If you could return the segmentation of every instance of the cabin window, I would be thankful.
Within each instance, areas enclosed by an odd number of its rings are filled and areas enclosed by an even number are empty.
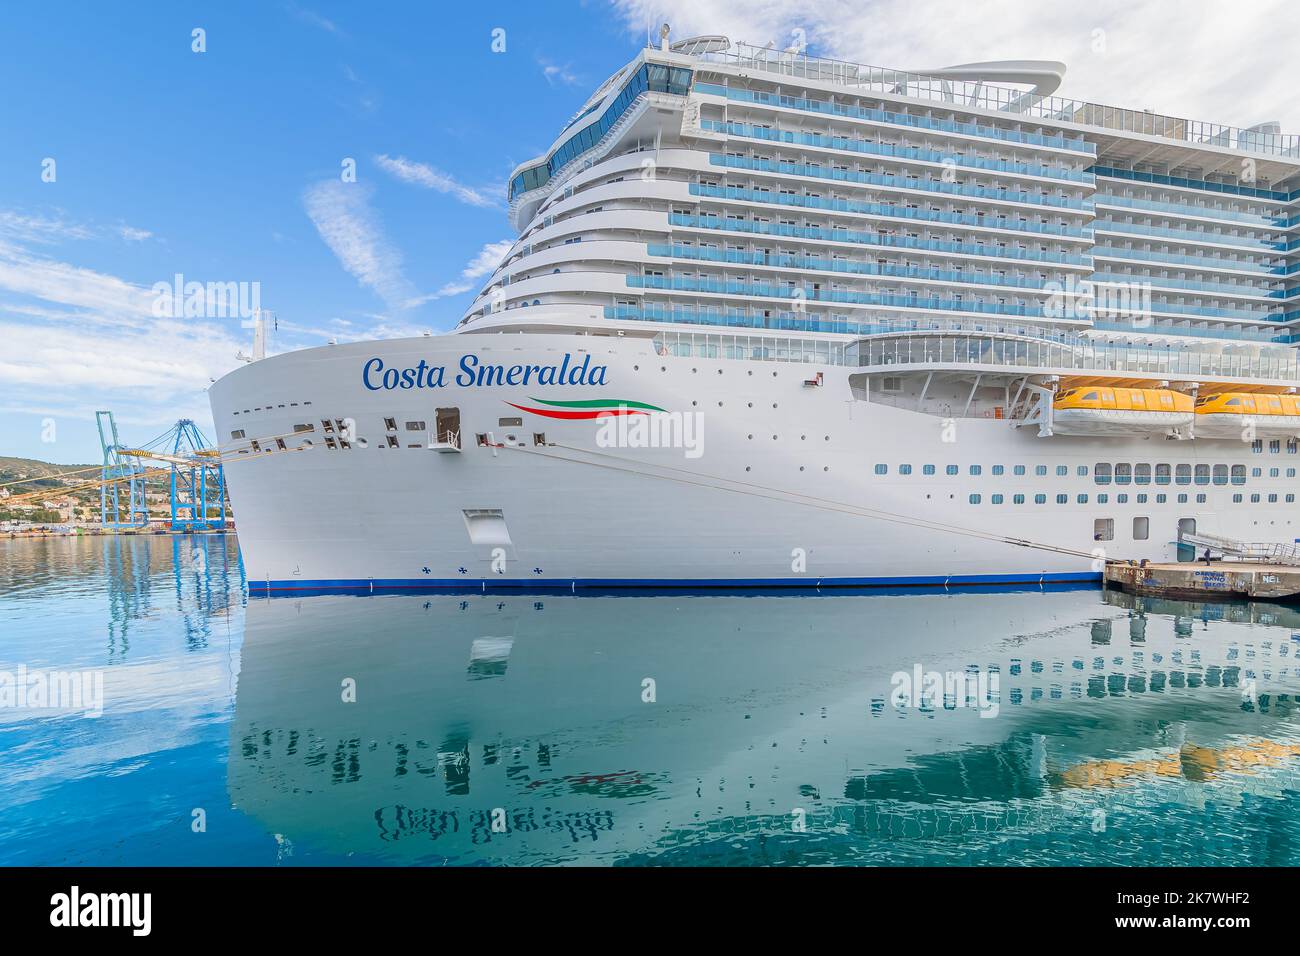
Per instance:
[[[957,475],[959,472],[959,466],[955,465],[948,465],[946,468],[946,474],[951,476],[952,475]]]
[[[1082,505],[1088,503],[1088,494],[1080,494],[1076,496],[1076,503]]]
[[[1178,485],[1186,485],[1191,484],[1192,476],[1192,470],[1190,464],[1178,464],[1175,470],[1175,483]]]
[[[1116,501],[1120,504],[1124,504],[1128,503],[1128,495],[1125,493],[1121,493],[1116,496]]]
[[[1167,495],[1162,493],[1163,494],[1157,494],[1156,499],[1156,503],[1161,504],[1166,503],[1167,499]]]
[[[997,505],[1003,504],[1004,500],[1004,496],[1001,494],[993,494],[991,497],[991,503]]]
[[[1035,495],[1035,503],[1040,505],[1046,503],[1046,495],[1041,493]]]
[[[874,473],[877,475],[884,475],[888,473],[888,466],[884,464],[876,464],[874,467]]]
[[[394,418],[388,417],[384,418],[385,429],[389,431],[396,431],[396,423]]]
[[[1269,444],[1269,452],[1273,454],[1280,453],[1280,440],[1271,440]]]
[[[386,436],[386,443],[387,447],[392,448],[398,448],[399,444],[398,439],[394,435]]]
[[[980,494],[972,494],[968,497],[971,504],[980,504],[981,498]]]
[[[991,473],[995,476],[999,476],[1003,475],[1005,470],[1003,465],[992,465],[991,468]]]
[[[1022,476],[1026,474],[1026,466],[1022,465],[1016,465],[1013,469],[1013,473],[1018,476]]]
[[[1039,465],[1035,467],[1035,476],[1045,476],[1047,473],[1047,465]]]
[[[1169,485],[1171,482],[1171,466],[1168,464],[1157,464],[1155,467],[1155,483],[1158,485]]]
[[[1015,494],[1013,497],[1013,504],[1019,505],[1024,504],[1025,500],[1025,496],[1022,494]]]
[[[237,440],[245,438],[245,431],[241,429],[239,430],[233,430],[231,433],[231,439]]]
[[[1195,485],[1208,485],[1210,482],[1210,466],[1207,464],[1197,464],[1194,469]]]
[[[1139,463],[1134,466],[1134,484],[1141,485],[1149,485],[1151,482],[1151,464]]]
[[[1068,476],[1068,466],[1064,465],[1059,465],[1056,469],[1056,475],[1060,477],[1064,477]]]
[[[314,425],[309,423],[305,424],[296,424],[292,427],[295,434],[299,433],[312,432],[314,431]]]
[[[1114,520],[1109,518],[1099,518],[1094,520],[1093,541],[1109,541],[1114,539]]]
[[[932,464],[927,464],[923,466],[923,475],[934,475],[936,472],[936,466]]]
[[[900,464],[898,468],[900,475],[908,475],[912,474],[912,466],[909,464]]]
[[[1232,499],[1234,503],[1242,503],[1243,499],[1243,495],[1239,493],[1233,495],[1233,499]]]
[[[982,471],[982,466],[978,465],[971,465],[969,468],[969,473],[973,476],[977,476],[981,475]]]
[[[1056,497],[1056,504],[1068,504],[1068,494],[1058,494]]]
[[[1227,465],[1221,464],[1217,464],[1213,466],[1213,484],[1220,486],[1227,485],[1229,478],[1229,470]]]
[[[1106,494],[1098,494],[1096,500],[1098,504],[1103,505],[1107,504],[1109,501],[1109,496]]]
[[[1089,473],[1089,468],[1085,465],[1077,466],[1076,472],[1079,477],[1087,477]]]
[[[1149,526],[1150,522],[1148,517],[1133,517],[1133,540],[1149,540]]]
[[[1115,484],[1120,485],[1127,485],[1131,483],[1132,479],[1132,465],[1128,463],[1119,463],[1115,465],[1114,476]]]
[[[426,425],[425,421],[407,421],[405,424],[405,429],[409,432],[422,432],[426,430]]]
[[[1095,483],[1099,485],[1109,485],[1111,482],[1112,469],[1110,463],[1097,463],[1094,467],[1093,471]]]

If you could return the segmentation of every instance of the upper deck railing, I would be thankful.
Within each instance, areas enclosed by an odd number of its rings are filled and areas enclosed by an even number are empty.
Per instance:
[[[1066,122],[1113,131],[1161,137],[1192,145],[1215,146],[1247,152],[1300,158],[1300,135],[1275,133],[1194,120],[1052,96],[1039,96],[1021,89],[989,83],[952,80],[798,53],[784,52],[736,42],[729,51],[698,54],[698,59],[735,65],[742,68],[836,84],[859,89],[941,102],[957,107],[973,107],[1051,122]]]

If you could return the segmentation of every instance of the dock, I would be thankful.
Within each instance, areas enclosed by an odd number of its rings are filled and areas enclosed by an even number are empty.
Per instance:
[[[1215,560],[1207,564],[1204,560],[1195,562],[1138,564],[1119,562],[1107,563],[1104,574],[1105,587],[1114,587],[1133,594],[1189,599],[1228,599],[1293,600],[1300,599],[1300,566],[1244,561]]]

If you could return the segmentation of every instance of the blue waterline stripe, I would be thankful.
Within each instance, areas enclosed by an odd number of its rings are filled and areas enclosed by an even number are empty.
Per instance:
[[[785,589],[976,586],[987,585],[1029,585],[1084,582],[1101,583],[1101,572],[1045,572],[1037,574],[985,575],[946,575],[883,577],[700,579],[579,579],[557,580],[533,579],[410,579],[264,580],[248,579],[249,593],[312,591],[330,591],[338,593],[369,593],[373,591],[434,591],[452,589],[461,592],[540,590],[638,589],[647,588],[668,590],[715,589]]]

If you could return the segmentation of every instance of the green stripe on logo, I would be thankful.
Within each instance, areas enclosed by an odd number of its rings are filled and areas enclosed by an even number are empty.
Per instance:
[[[551,401],[534,398],[530,398],[531,401],[544,405],[567,408],[611,408],[624,407],[663,412],[662,408],[645,403],[626,400],[591,400],[569,401]]]

